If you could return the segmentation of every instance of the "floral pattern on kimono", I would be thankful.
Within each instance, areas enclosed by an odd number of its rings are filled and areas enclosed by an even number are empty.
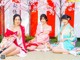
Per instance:
[[[74,44],[77,39],[75,36],[74,30],[72,26],[69,24],[62,30],[63,26],[64,25],[61,26],[60,33],[58,35],[58,42],[62,39],[68,39],[66,40],[65,41],[61,43],[64,49],[69,50],[67,51],[72,51],[70,50],[74,49],[75,45]],[[54,45],[54,44],[53,43],[53,45]],[[55,45],[56,45],[56,44],[55,43]]]

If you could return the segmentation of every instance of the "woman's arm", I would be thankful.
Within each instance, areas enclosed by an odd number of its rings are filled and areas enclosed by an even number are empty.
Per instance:
[[[77,40],[77,37],[76,39],[75,34],[73,28],[71,28],[70,31],[70,37],[69,38],[65,38],[60,41],[63,42],[66,40],[69,40],[73,42]]]
[[[70,32],[71,37],[66,39],[69,40],[73,42],[78,39],[75,37],[75,34],[73,29],[72,28]]]
[[[42,33],[44,34],[48,34],[52,31],[52,27],[50,26],[45,29],[47,30]]]
[[[37,25],[37,27],[35,37],[40,33],[40,28],[39,27],[41,26]]]
[[[46,31],[44,31],[43,34],[49,34],[51,32],[48,30]]]

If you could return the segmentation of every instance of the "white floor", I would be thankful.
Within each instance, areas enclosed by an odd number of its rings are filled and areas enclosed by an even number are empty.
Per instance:
[[[26,57],[21,58],[21,57],[16,56],[6,57],[6,59],[4,60],[80,60],[80,55],[75,56],[68,54],[57,54],[50,52],[37,52],[33,51],[35,52],[28,52],[26,56]]]

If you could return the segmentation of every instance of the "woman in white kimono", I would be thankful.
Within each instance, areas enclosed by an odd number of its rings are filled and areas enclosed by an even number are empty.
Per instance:
[[[68,21],[72,18],[71,17],[67,15],[63,15],[61,18],[62,22],[60,30],[60,33],[58,35],[58,44],[52,44],[52,51],[57,53],[57,52],[66,54],[70,53],[74,55],[76,55],[76,52],[72,50],[74,49],[76,40],[77,40],[75,36],[73,27],[70,25]]]

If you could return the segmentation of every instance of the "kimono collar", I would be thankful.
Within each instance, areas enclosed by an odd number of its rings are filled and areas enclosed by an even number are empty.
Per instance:
[[[66,28],[70,26],[69,22],[66,26]],[[61,25],[61,29],[59,30],[62,30],[63,26],[64,25]]]

